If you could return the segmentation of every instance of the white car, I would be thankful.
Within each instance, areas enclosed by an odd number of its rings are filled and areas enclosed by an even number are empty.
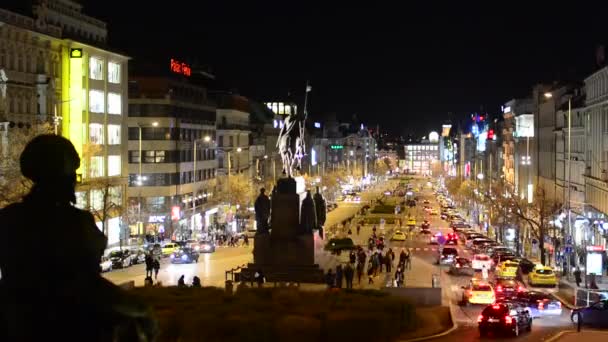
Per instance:
[[[101,273],[102,272],[108,272],[112,270],[112,261],[108,260],[110,259],[104,256],[101,261],[100,264]]]
[[[482,270],[484,267],[488,270],[490,270],[492,265],[492,260],[488,255],[482,254],[477,254],[473,256],[472,264],[472,268],[475,270]]]

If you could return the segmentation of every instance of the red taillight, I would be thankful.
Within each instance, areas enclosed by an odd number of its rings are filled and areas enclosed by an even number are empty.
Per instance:
[[[502,292],[503,291],[502,286],[498,286],[496,289],[497,292]]]
[[[461,267],[460,264],[456,264],[456,268],[460,268]]]
[[[508,324],[512,324],[512,317],[510,316],[505,316],[505,323]]]
[[[520,292],[524,292],[525,290],[521,285],[519,286],[518,287],[517,291]]]
[[[500,305],[496,304],[491,307],[494,309],[500,309]]]
[[[544,308],[544,302],[542,301],[538,301],[538,308],[539,310],[543,310]]]
[[[483,321],[484,317],[483,315],[479,315],[477,321],[479,323]]]

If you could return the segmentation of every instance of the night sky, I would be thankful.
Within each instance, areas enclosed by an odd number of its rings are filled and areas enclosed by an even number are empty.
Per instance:
[[[332,112],[346,120],[354,114],[371,125],[380,124],[382,128],[397,133],[436,130],[451,111],[456,120],[483,108],[484,112],[498,113],[501,104],[510,99],[527,95],[535,82],[573,79],[581,80],[595,68],[595,47],[608,41],[608,14],[596,4],[570,1],[562,6],[558,1],[546,2],[545,8],[534,8],[528,2],[485,1],[482,6],[459,1],[446,5],[438,1],[425,1],[430,5],[412,5],[410,0],[393,5],[364,1],[365,6],[356,5],[354,1],[331,5],[297,1],[262,1],[238,3],[234,1],[164,1],[84,0],[84,13],[108,21],[110,45],[131,55],[135,62],[148,58],[161,59],[177,57],[209,65],[222,84],[256,100],[282,98],[289,92],[302,96],[306,79],[312,83],[311,114],[320,117]],[[123,7],[132,3],[145,4],[145,10]]]

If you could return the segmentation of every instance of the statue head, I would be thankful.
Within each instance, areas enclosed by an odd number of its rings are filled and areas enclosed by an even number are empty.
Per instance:
[[[263,195],[264,195],[266,190],[264,189],[266,188],[261,188],[260,190],[260,194]]]

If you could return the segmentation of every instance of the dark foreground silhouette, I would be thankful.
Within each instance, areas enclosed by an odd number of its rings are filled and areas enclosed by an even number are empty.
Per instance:
[[[99,264],[107,242],[105,236],[96,226],[92,215],[88,212],[75,208],[76,171],[80,165],[78,154],[71,143],[67,139],[54,135],[42,135],[33,139],[25,148],[20,158],[21,172],[34,183],[30,193],[21,202],[10,205],[0,211],[0,341],[113,341],[149,341],[153,339],[155,329],[146,307],[136,302],[123,291],[100,276]]]

